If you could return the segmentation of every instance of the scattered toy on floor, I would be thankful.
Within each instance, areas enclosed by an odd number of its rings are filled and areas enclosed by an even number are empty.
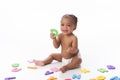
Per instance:
[[[16,77],[7,77],[3,80],[7,80],[16,79]]]
[[[63,80],[73,80],[70,78],[66,78]]]
[[[98,72],[104,73],[109,71],[104,68],[100,68],[96,70],[100,71]]]
[[[60,71],[60,69],[55,67],[50,69],[54,72],[56,72]]]
[[[88,80],[97,80],[95,78],[91,78]]]
[[[34,61],[33,60],[29,60],[26,62],[30,63],[34,63]]]
[[[95,79],[98,80],[105,80],[107,78],[104,76],[99,76]]]
[[[12,72],[18,72],[22,70],[21,68],[16,68],[12,69]]]
[[[91,71],[85,68],[81,68],[80,71],[80,72],[85,73],[87,73]]]
[[[115,69],[116,68],[112,65],[107,65],[107,68],[111,70]]]
[[[51,76],[46,80],[57,80],[57,78],[53,76]]]
[[[72,77],[72,79],[80,79],[81,77],[81,75],[80,74],[76,75],[78,74],[73,74]]]
[[[12,63],[12,67],[17,68],[15,67],[19,67],[19,64],[18,63],[14,63],[13,65]]]
[[[55,72],[46,71],[45,74],[46,75],[53,74]]]
[[[37,67],[35,66],[27,66],[28,69],[37,69]]]
[[[119,76],[115,76],[109,79],[112,80],[120,80],[120,78],[117,77]]]

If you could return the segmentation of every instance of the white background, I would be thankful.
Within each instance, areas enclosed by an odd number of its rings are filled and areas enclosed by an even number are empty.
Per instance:
[[[25,62],[30,59],[36,58],[37,59],[43,59],[47,57],[50,53],[56,52],[60,52],[60,48],[58,49],[54,49],[52,43],[52,41],[49,36],[51,27],[57,29],[60,33],[60,20],[62,16],[63,15],[67,13],[73,14],[77,16],[78,18],[78,24],[77,29],[73,32],[78,36],[79,42],[79,47],[83,60],[82,66],[89,67],[89,66],[93,67],[97,65],[99,66],[103,66],[108,64],[112,64],[116,66],[120,67],[119,63],[120,59],[119,57],[120,49],[120,1],[118,0],[58,0],[6,0],[0,0],[0,55],[0,77],[2,77],[2,79],[6,76],[10,75],[9,69],[11,68],[11,64],[15,62],[19,62],[25,66]],[[18,76],[22,77],[25,75],[21,72],[19,76],[19,73]],[[28,80],[26,79],[20,79],[23,80]],[[118,73],[116,72],[115,76]],[[30,79],[33,80],[35,79]]]

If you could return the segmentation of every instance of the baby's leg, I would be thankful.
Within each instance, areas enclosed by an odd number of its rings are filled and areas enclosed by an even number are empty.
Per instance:
[[[44,60],[34,60],[34,63],[39,66],[43,66],[47,64],[49,64],[54,60],[60,61],[61,62],[62,61],[62,57],[61,54],[57,53],[54,53],[52,54]]]
[[[82,61],[82,59],[80,57],[76,56],[74,58],[73,56],[71,63],[70,63],[66,65],[59,69],[63,72],[63,73],[68,70],[80,67],[80,65]]]
[[[34,61],[35,65],[40,66],[44,66],[45,65],[43,61],[41,60],[35,60],[34,58],[33,63]]]

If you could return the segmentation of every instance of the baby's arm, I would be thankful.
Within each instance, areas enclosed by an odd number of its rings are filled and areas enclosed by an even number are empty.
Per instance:
[[[59,48],[60,44],[60,36],[59,34],[57,39],[53,34],[50,34],[50,36],[53,41],[53,45],[55,48]]]
[[[67,50],[68,53],[75,54],[79,52],[79,50],[80,49],[76,48],[69,47]]]
[[[78,42],[77,37],[73,37],[72,42],[72,46],[67,49],[67,52],[73,54],[73,55],[78,53],[79,51],[78,46]]]

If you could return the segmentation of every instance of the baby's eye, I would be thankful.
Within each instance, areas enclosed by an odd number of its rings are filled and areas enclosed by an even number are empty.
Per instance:
[[[61,26],[64,26],[64,24],[61,24]]]
[[[69,27],[72,25],[67,25]]]

